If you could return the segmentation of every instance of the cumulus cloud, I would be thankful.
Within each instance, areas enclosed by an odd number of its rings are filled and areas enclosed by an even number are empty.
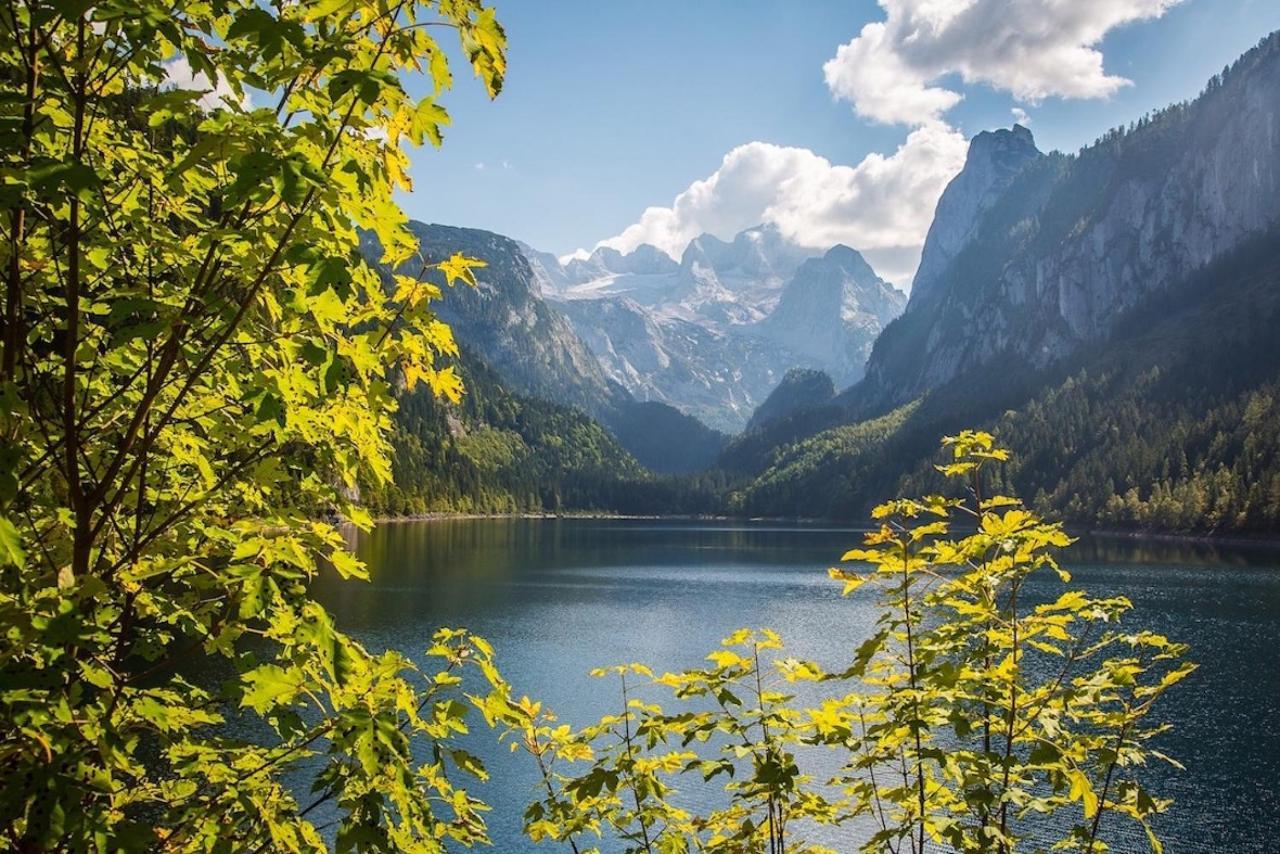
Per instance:
[[[1104,98],[1130,82],[1106,72],[1098,46],[1109,31],[1128,23],[1160,17],[1180,0],[882,0],[886,20],[868,23],[823,66],[826,83],[836,97],[851,102],[859,116],[875,121],[912,127],[905,141],[890,155],[873,153],[855,166],[833,164],[808,149],[752,142],[731,150],[714,173],[693,183],[668,206],[649,207],[629,228],[599,244],[627,251],[648,242],[677,258],[691,239],[706,231],[724,239],[757,223],[773,223],[793,242],[820,249],[841,241],[863,252],[880,274],[900,285],[910,282],[941,191],[963,165],[968,142],[943,118],[964,96],[946,85],[953,74],[966,84],[983,83],[1010,94],[1022,104],[1033,105],[1048,97]],[[1011,113],[1023,125],[1030,120],[1019,105]],[[566,258],[585,255],[581,249]]]
[[[731,150],[714,173],[694,183],[665,207],[649,207],[635,224],[600,244],[627,252],[647,242],[678,258],[691,239],[706,231],[727,240],[740,230],[762,223],[774,224],[785,237],[800,245],[822,249],[841,242],[861,250],[882,276],[903,283],[911,277],[940,192],[963,164],[968,141],[955,130],[938,121],[913,130],[901,146],[889,157],[875,152],[855,166],[834,164],[808,149],[754,141]]]
[[[225,101],[240,104],[245,107],[249,107],[249,99],[247,95],[242,98],[238,97],[226,80],[219,77],[212,85],[204,72],[194,73],[187,59],[181,56],[163,65],[165,78],[161,85],[187,90],[205,92],[198,102],[201,108],[207,111],[225,105]]]
[[[984,83],[1011,94],[1019,101],[1033,104],[1051,96],[1071,98],[1102,98],[1131,83],[1126,78],[1106,73],[1098,45],[1109,31],[1125,24],[1159,17],[1183,0],[931,0],[879,0],[887,20],[866,24],[857,37],[842,46],[824,66],[825,81],[835,95],[852,103],[860,115],[879,122],[912,125],[937,120],[962,98],[962,94],[937,84],[940,78],[957,73],[965,83]]]

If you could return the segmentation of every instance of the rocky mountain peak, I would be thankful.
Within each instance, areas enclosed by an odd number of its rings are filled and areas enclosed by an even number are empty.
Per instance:
[[[870,282],[879,278],[860,252],[844,244],[836,244],[823,255],[821,259],[811,259],[805,262],[806,265],[812,264],[830,267],[836,267],[858,280]]]
[[[598,246],[587,258],[576,258],[563,265],[563,277],[571,284],[580,284],[611,276],[628,275],[659,275],[675,273],[680,268],[676,261],[653,245],[642,244],[626,254],[611,246]]]
[[[1198,98],[1151,113],[1126,128],[1116,128],[1073,156],[1035,153],[1029,134],[1015,130],[976,138],[965,167],[942,194],[903,322],[890,327],[877,343],[867,367],[867,380],[849,399],[860,413],[881,412],[1004,358],[1037,369],[1052,365],[1109,336],[1130,311],[1188,280],[1207,265],[1280,229],[1280,35],[1273,34],[1210,82]]]
[[[931,299],[935,292],[934,285],[948,264],[972,236],[981,218],[1028,162],[1043,156],[1036,146],[1031,130],[1016,123],[1012,128],[983,131],[971,140],[964,167],[952,180],[941,195],[923,250],[920,264],[913,282],[911,300],[913,304]]]
[[[775,309],[760,325],[761,333],[809,359],[813,365],[831,366],[837,382],[846,384],[860,377],[873,340],[880,330],[902,311],[906,301],[905,296],[879,277],[859,252],[845,245],[835,245],[820,258],[810,258],[801,264],[784,288]]]
[[[696,266],[713,271],[720,279],[737,277],[746,279],[782,281],[791,276],[803,261],[815,255],[815,251],[791,242],[771,223],[746,229],[737,233],[730,243],[706,232],[690,242],[682,256],[680,267],[691,272]]]

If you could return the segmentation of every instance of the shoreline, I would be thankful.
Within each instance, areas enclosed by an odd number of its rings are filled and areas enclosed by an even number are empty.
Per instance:
[[[432,513],[373,517],[375,524],[415,522],[497,520],[546,520],[569,519],[598,520],[636,520],[659,521],[667,520],[696,521],[732,521],[739,518],[725,515],[630,514],[585,511],[581,512],[528,512],[494,513],[430,512]]]
[[[436,512],[409,515],[375,516],[374,521],[377,525],[417,522],[504,520],[560,520],[725,522],[808,525],[826,525],[847,527],[854,532],[869,529],[851,522],[810,517],[750,517],[725,514],[630,514],[599,511],[555,512],[470,513],[454,512]],[[1280,549],[1280,534],[1214,533],[1199,533],[1096,528],[1083,530],[1079,534],[1102,539],[1144,541],[1208,545],[1249,546]]]
[[[1092,529],[1085,532],[1088,536],[1105,539],[1122,540],[1139,540],[1174,543],[1195,544],[1213,546],[1250,546],[1280,549],[1280,534],[1239,534],[1189,533],[1150,531],[1140,531],[1117,529]]]

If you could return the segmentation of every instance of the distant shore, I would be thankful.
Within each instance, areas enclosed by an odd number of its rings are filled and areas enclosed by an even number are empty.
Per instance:
[[[1157,541],[1173,543],[1192,543],[1210,545],[1255,546],[1271,548],[1280,548],[1280,534],[1272,533],[1247,534],[1235,533],[1209,533],[1145,531],[1106,529],[1094,529],[1087,532],[1089,536],[1108,539]]]
[[[536,520],[571,519],[592,520],[703,521],[745,521],[738,517],[725,515],[633,514],[624,514],[593,511],[577,512],[537,512],[481,513],[445,512],[373,517],[377,524],[432,521],[479,520],[502,520],[507,519]]]
[[[645,521],[703,521],[771,524],[826,525],[847,527],[851,530],[867,530],[866,526],[846,521],[807,517],[749,517],[724,514],[627,514],[596,511],[567,511],[559,512],[470,513],[442,512],[374,517],[377,524],[415,522],[499,520],[554,520]],[[1241,534],[1237,533],[1173,532],[1120,529],[1090,529],[1079,534],[1105,539],[1248,546],[1280,548],[1280,533]]]

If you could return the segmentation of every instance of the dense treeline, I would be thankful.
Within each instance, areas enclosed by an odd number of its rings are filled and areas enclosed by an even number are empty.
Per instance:
[[[1208,532],[1264,532],[1280,527],[1280,338],[1280,255],[1274,235],[1266,235],[1131,313],[1106,343],[1048,375],[1030,373],[1014,363],[965,377],[880,419],[828,430],[775,451],[763,473],[732,496],[731,507],[751,515],[858,517],[870,496],[883,491],[928,492],[941,486],[930,439],[965,421],[984,424],[1018,452],[1018,462],[1005,468],[998,486],[1033,497],[1037,509],[1086,526]]]
[[[1082,526],[1204,532],[1265,532],[1280,527],[1280,338],[1280,253],[1266,235],[1132,312],[1105,343],[1047,373],[1013,363],[965,377],[878,418],[838,426],[842,413],[832,403],[792,414],[734,438],[715,471],[684,477],[654,475],[636,462],[602,426],[574,409],[512,395],[476,357],[464,356],[468,393],[458,406],[418,392],[404,396],[394,433],[396,485],[364,495],[370,506],[383,513],[593,511],[645,514],[698,514],[859,519],[873,495],[931,491],[942,483],[934,468],[936,437],[978,423],[1019,451],[1018,461],[1001,472],[999,486],[1031,497],[1035,508]]]
[[[646,471],[600,424],[573,408],[512,394],[478,358],[464,352],[461,369],[467,388],[460,404],[451,404],[421,390],[402,395],[392,437],[394,484],[365,488],[363,499],[374,511],[395,515],[447,512],[487,513],[591,511],[644,514],[696,514],[714,512],[723,486],[719,475],[680,478],[659,476]]]

